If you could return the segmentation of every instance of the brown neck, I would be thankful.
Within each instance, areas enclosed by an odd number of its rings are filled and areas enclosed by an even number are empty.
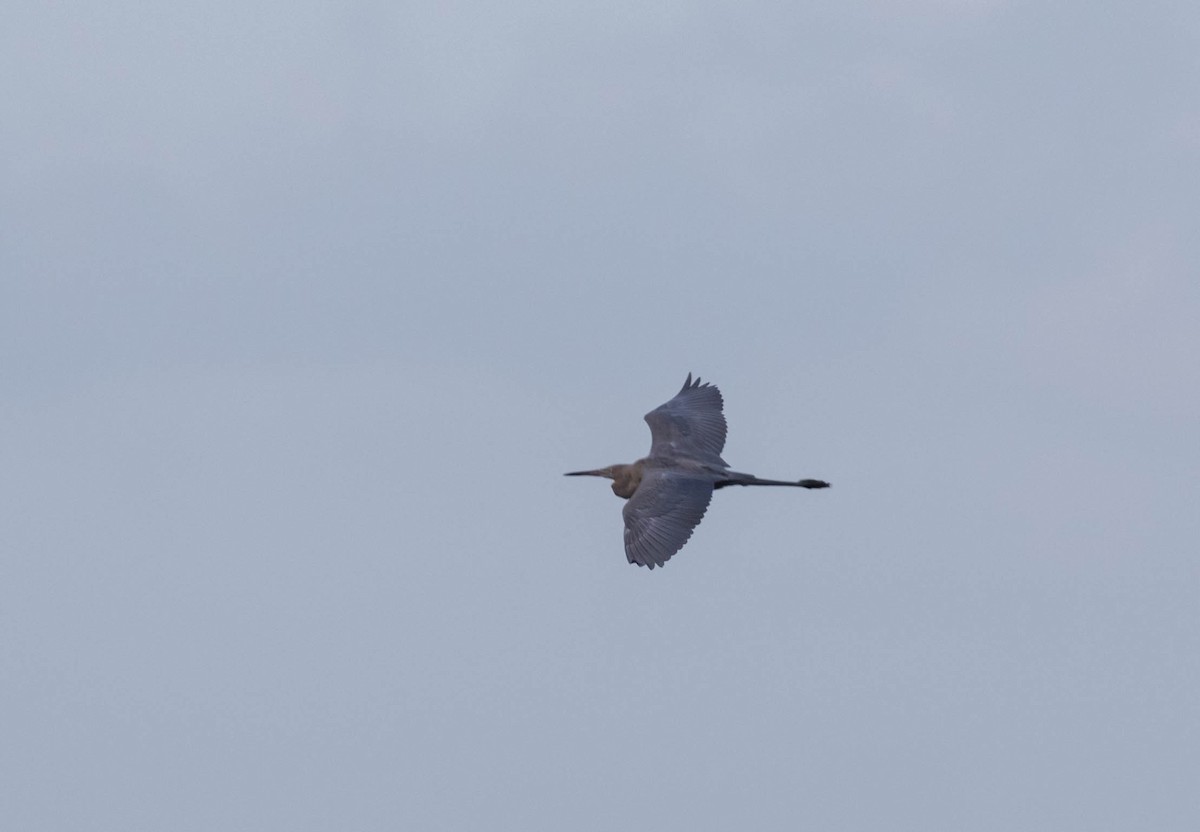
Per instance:
[[[634,493],[639,485],[642,478],[642,466],[638,463],[628,465],[620,464],[612,466],[612,475],[613,481],[611,486],[614,493],[624,499],[629,499]]]

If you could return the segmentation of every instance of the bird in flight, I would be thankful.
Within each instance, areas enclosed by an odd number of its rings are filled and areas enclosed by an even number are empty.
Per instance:
[[[771,480],[729,470],[728,464],[720,456],[726,442],[727,426],[722,410],[723,400],[718,388],[690,375],[674,398],[644,415],[653,436],[649,455],[631,464],[617,464],[595,470],[568,472],[565,476],[596,476],[611,479],[613,493],[627,501],[623,509],[625,549],[628,563],[651,568],[661,566],[683,547],[705,514],[714,490],[733,485],[754,486],[790,486],[812,489],[829,488],[828,482],[812,479],[793,481]]]

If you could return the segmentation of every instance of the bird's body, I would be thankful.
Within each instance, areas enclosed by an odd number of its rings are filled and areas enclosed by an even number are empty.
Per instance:
[[[631,464],[619,464],[588,471],[569,472],[568,476],[598,476],[612,479],[613,493],[628,501],[623,510],[627,561],[649,567],[661,566],[683,546],[704,515],[714,490],[731,485],[791,486],[811,489],[829,487],[827,482],[809,479],[797,481],[768,480],[730,470],[722,456],[727,430],[720,391],[715,387],[689,375],[677,396],[644,416],[653,433],[650,455]]]

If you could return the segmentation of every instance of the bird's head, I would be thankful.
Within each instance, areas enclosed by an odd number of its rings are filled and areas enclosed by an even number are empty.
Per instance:
[[[643,472],[643,459],[633,464],[617,464],[599,469],[575,472],[568,472],[566,476],[593,476],[609,478],[613,480],[611,487],[614,493],[624,499],[629,499],[636,490],[641,481]]]

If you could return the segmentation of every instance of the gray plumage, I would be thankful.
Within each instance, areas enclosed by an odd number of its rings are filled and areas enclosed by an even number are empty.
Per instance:
[[[675,397],[646,414],[644,418],[650,427],[652,435],[650,457],[686,457],[707,461],[722,467],[729,467],[720,456],[726,443],[727,425],[723,412],[723,400],[718,388],[697,379],[693,383],[690,372],[683,387]]]
[[[644,416],[652,432],[650,455],[634,463],[587,471],[568,472],[567,476],[598,476],[613,479],[612,491],[628,501],[623,509],[625,548],[628,562],[651,568],[661,566],[683,547],[705,514],[714,490],[731,485],[795,486],[810,489],[827,488],[829,483],[819,480],[784,481],[761,479],[752,475],[730,471],[722,456],[727,433],[721,394],[716,387],[689,376],[674,398]]]

